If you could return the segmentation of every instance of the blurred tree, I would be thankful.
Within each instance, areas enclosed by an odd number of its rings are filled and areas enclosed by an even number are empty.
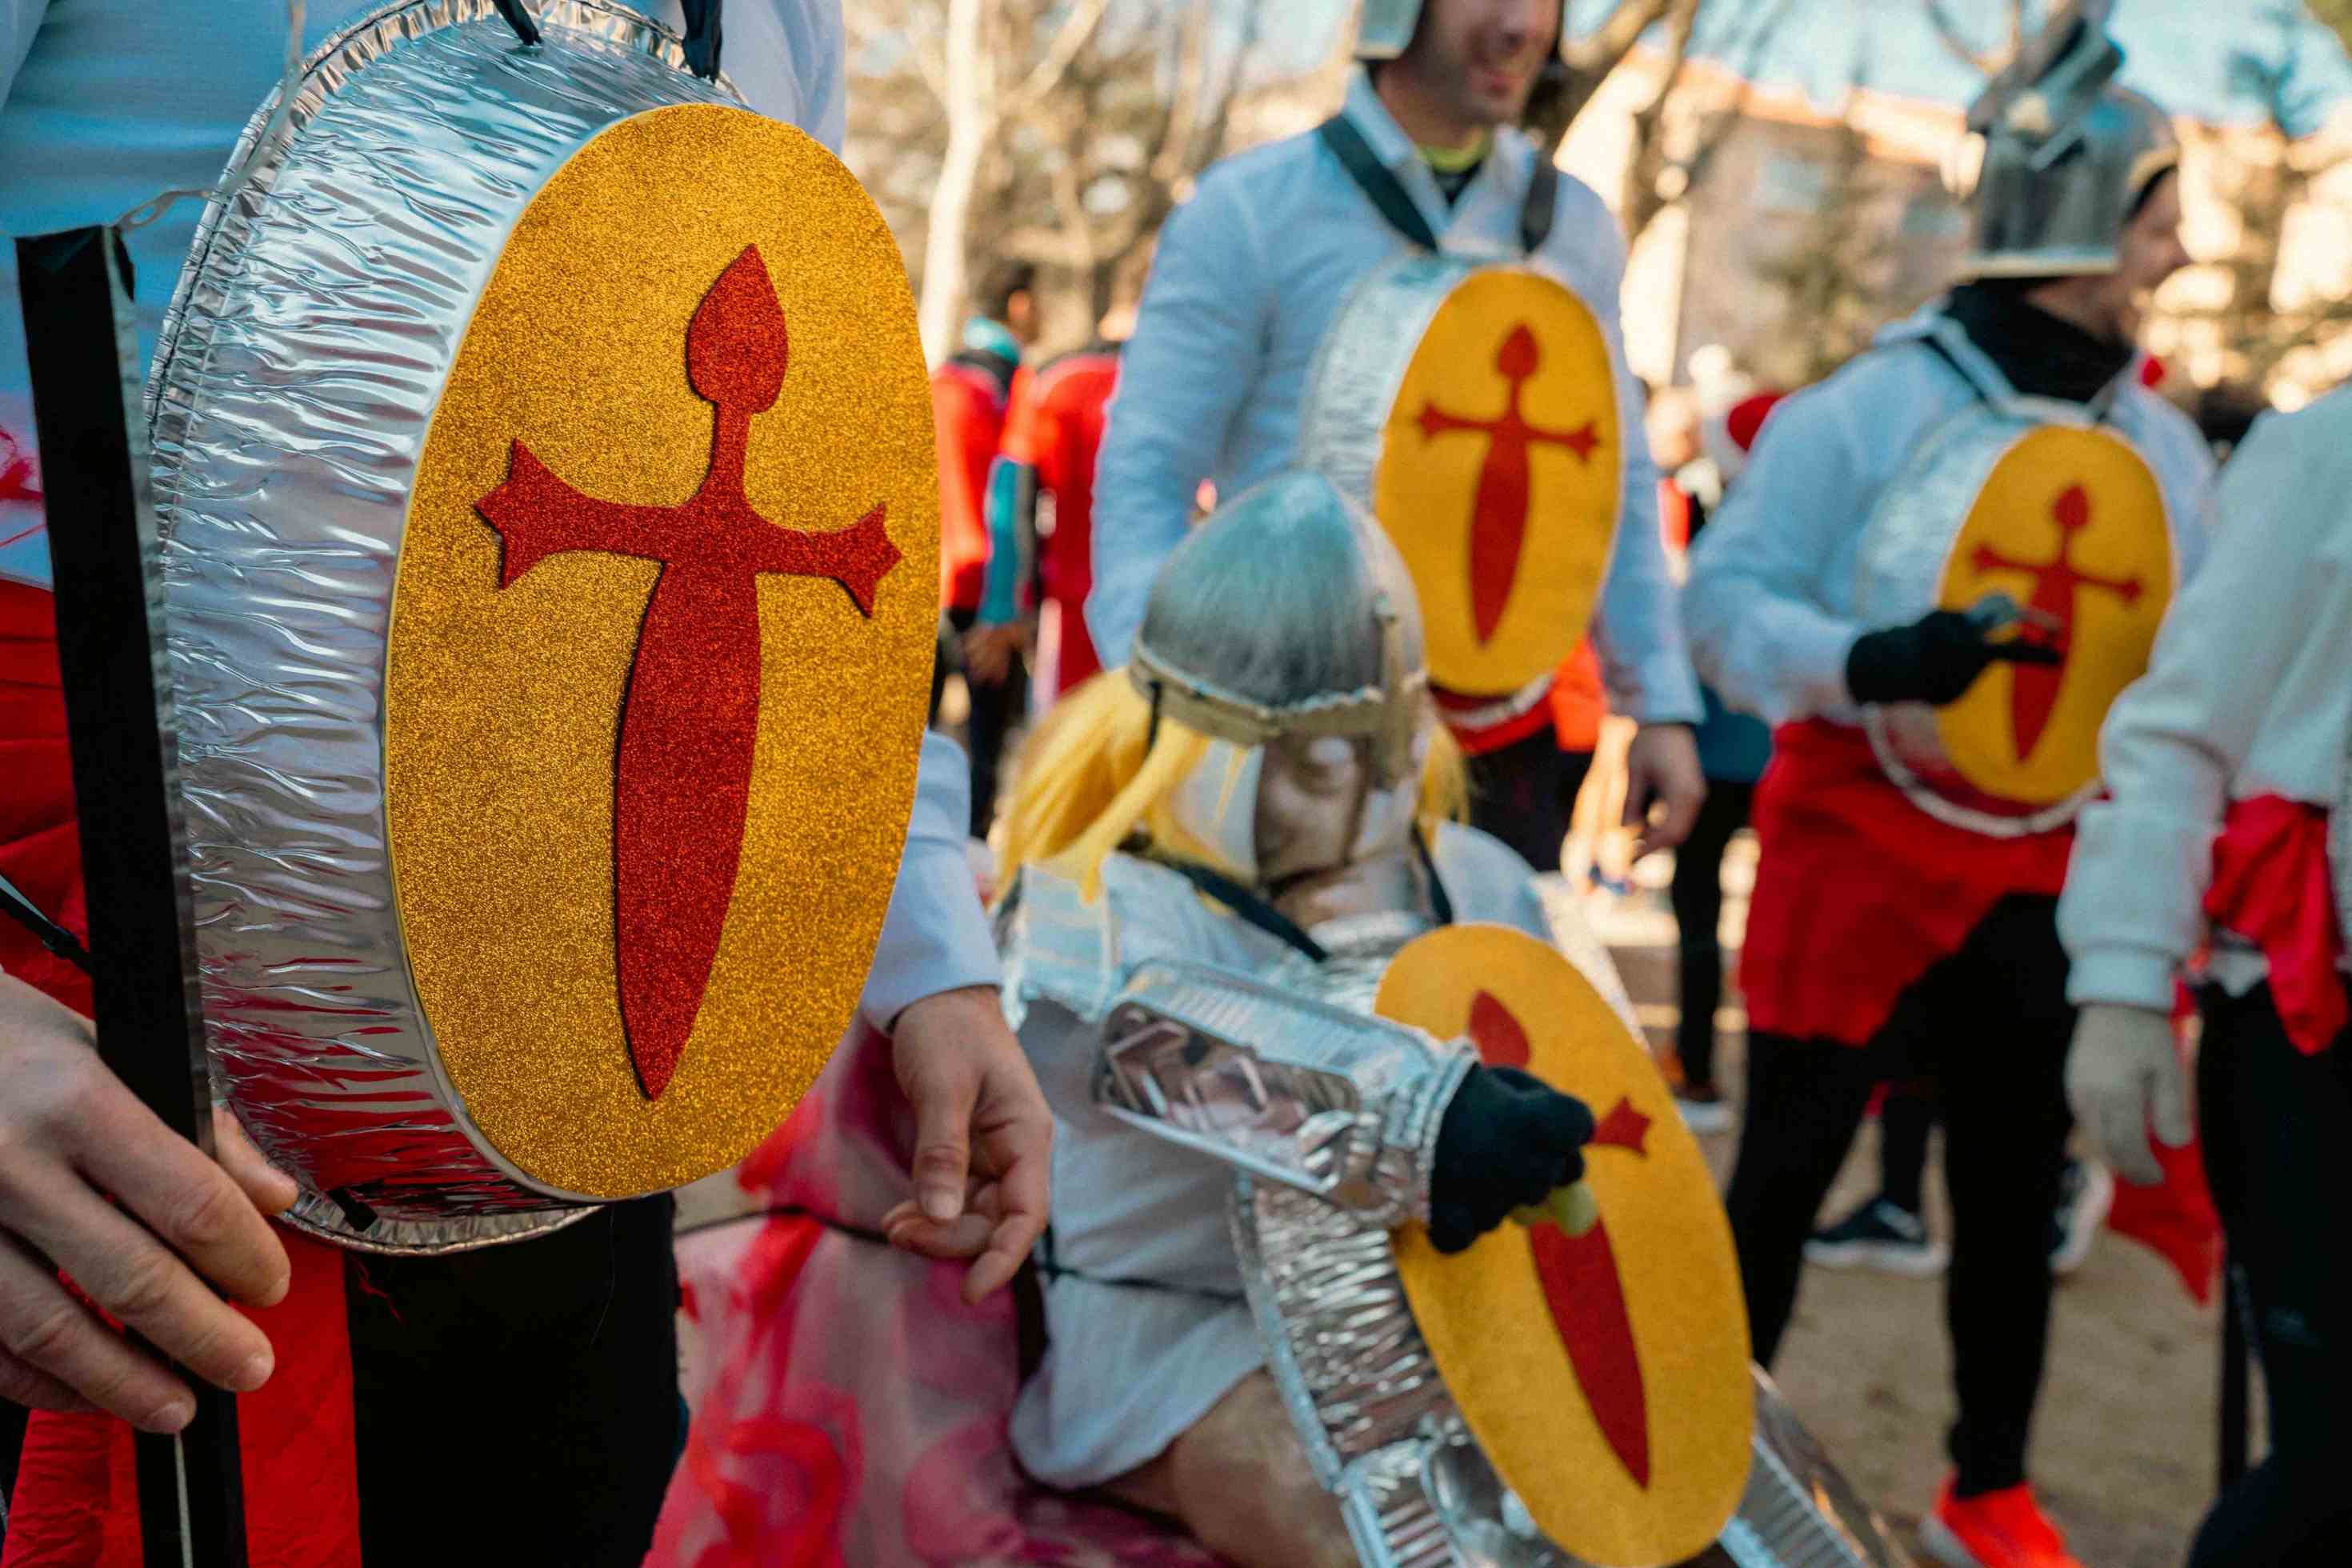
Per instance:
[[[1770,355],[1759,354],[1752,368],[1772,384],[1797,388],[1822,379],[1867,346],[1874,331],[1916,300],[1898,299],[1894,237],[1896,218],[1889,216],[1889,193],[1874,167],[1864,135],[1849,124],[1840,124],[1826,156],[1817,162],[1820,195],[1791,244],[1755,264],[1756,278],[1779,291],[1783,305]]]
[[[951,347],[974,258],[1029,258],[1043,268],[1050,344],[1083,341],[1115,299],[1134,288],[1159,226],[1205,163],[1229,149],[1239,120],[1276,110],[1284,100],[1336,100],[1337,54],[1318,71],[1286,71],[1258,47],[1261,26],[1279,0],[865,0],[847,10],[853,73],[848,155],[917,267],[924,342],[935,359]]]

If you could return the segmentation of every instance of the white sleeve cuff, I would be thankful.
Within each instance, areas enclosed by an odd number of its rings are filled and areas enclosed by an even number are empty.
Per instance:
[[[2173,1005],[2175,989],[2174,963],[2167,954],[2153,949],[2121,947],[2096,950],[2077,955],[2072,961],[2067,989],[2068,1000],[2077,1005],[2098,1003],[2131,1005],[2169,1014]]]
[[[866,1023],[885,1034],[904,1007],[927,996],[961,987],[998,984],[1001,967],[971,869],[961,850],[925,841],[910,843],[898,879],[859,1009]]]

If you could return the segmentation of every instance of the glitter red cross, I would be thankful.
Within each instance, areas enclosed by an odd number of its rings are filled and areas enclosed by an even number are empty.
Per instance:
[[[2063,685],[2065,652],[2070,648],[2073,620],[2080,590],[2096,589],[2116,595],[2127,606],[2136,604],[2144,587],[2139,578],[2105,578],[2078,570],[2071,560],[2075,538],[2093,521],[2090,496],[2078,482],[2067,487],[2053,501],[2051,513],[2060,531],[2057,555],[2047,563],[2029,563],[2008,556],[1990,544],[1978,544],[1970,561],[1978,573],[2000,570],[2027,573],[2035,580],[2029,606],[2056,626],[2050,636],[2063,657],[2059,665],[2012,665],[2011,724],[2015,755],[2021,762],[2029,756],[2045,729]]]
[[[574,551],[615,553],[658,563],[622,699],[616,761],[614,855],[619,1008],[628,1048],[644,1093],[657,1099],[674,1073],[705,994],[739,870],[759,716],[761,658],[757,581],[763,574],[831,577],[870,618],[878,584],[900,559],[877,504],[849,529],[811,532],[775,525],[751,509],[743,479],[751,421],[775,405],[789,362],[787,323],[758,247],[747,247],[721,273],[696,309],[686,332],[685,368],[691,389],[716,410],[709,471],[695,494],[680,506],[639,505],[598,500],[572,488],[514,440],[507,479],[477,504],[502,540],[501,589],[551,556]]]
[[[1524,542],[1530,502],[1530,448],[1542,444],[1562,447],[1588,464],[1600,438],[1591,419],[1573,430],[1551,430],[1529,422],[1520,410],[1525,384],[1541,368],[1542,350],[1533,331],[1524,321],[1514,326],[1497,351],[1494,365],[1507,384],[1507,408],[1499,418],[1480,420],[1448,413],[1429,400],[1416,417],[1424,440],[1453,433],[1479,433],[1489,437],[1473,504],[1469,555],[1474,626],[1481,645],[1490,639],[1509,600]]]
[[[1605,1438],[1639,1487],[1648,1488],[1651,1468],[1644,1386],[1622,1285],[1604,1218],[1580,1236],[1571,1237],[1555,1223],[1543,1222],[1526,1228],[1531,1258],[1558,1334]],[[1524,1068],[1532,1055],[1526,1031],[1506,1004],[1483,990],[1474,998],[1467,1032],[1486,1065]],[[1644,1158],[1649,1119],[1622,1096],[1597,1125],[1590,1148],[1617,1148]]]

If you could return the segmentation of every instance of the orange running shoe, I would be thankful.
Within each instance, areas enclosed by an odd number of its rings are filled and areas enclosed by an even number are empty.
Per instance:
[[[1952,1480],[1948,1477],[1931,1513],[1920,1524],[1920,1541],[1930,1555],[1950,1568],[2084,1568],[2067,1551],[2063,1535],[2042,1511],[2027,1483],[1963,1500],[1954,1497]]]

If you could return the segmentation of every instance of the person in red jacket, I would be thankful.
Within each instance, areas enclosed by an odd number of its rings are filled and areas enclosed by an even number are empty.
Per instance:
[[[1048,361],[1017,382],[1005,422],[1003,448],[990,484],[987,510],[991,539],[989,567],[977,626],[963,638],[967,675],[1001,679],[1029,637],[1024,608],[1034,577],[1039,703],[1064,694],[1102,668],[1081,614],[1092,583],[1092,514],[1096,460],[1118,372],[1119,347],[1108,322],[1101,341]],[[1041,518],[1040,500],[1052,501]]]
[[[1003,444],[1008,409],[1022,376],[1022,356],[1036,332],[1035,268],[1026,262],[1006,262],[986,272],[973,297],[976,312],[964,327],[959,348],[933,372],[931,384],[940,475],[942,643],[933,679],[932,710],[936,721],[947,669],[958,661],[961,640],[977,622],[989,565],[990,539],[985,510],[990,474]],[[971,701],[965,739],[971,766],[971,834],[983,838],[993,815],[998,763],[1004,737],[1019,710],[1022,688],[1016,658],[964,669]]]

